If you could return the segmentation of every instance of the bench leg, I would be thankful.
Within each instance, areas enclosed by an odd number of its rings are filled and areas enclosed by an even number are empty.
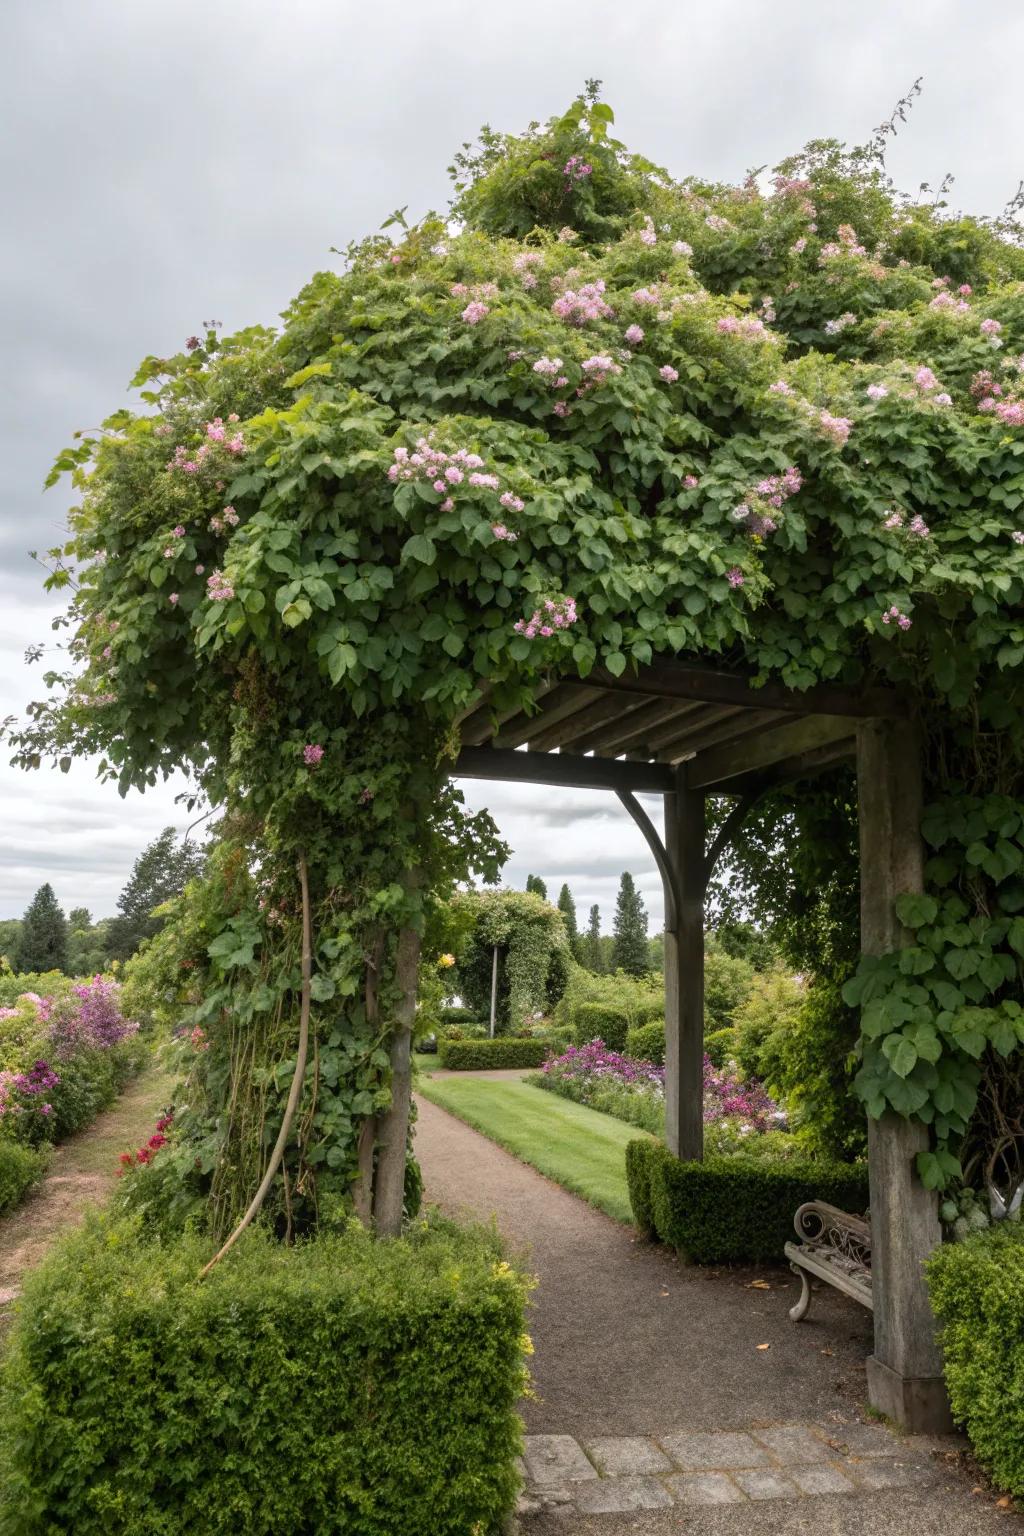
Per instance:
[[[800,1322],[806,1317],[810,1304],[812,1295],[810,1279],[806,1270],[794,1263],[790,1263],[790,1267],[793,1273],[800,1278],[802,1288],[800,1298],[789,1310],[789,1318],[795,1322]]]

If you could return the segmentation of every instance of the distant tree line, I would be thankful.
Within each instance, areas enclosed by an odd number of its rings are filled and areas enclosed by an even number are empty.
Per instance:
[[[182,890],[187,882],[202,872],[204,853],[197,845],[179,840],[173,827],[167,827],[140,854],[118,899],[116,916],[94,922],[87,907],[73,907],[66,916],[49,881],[38,888],[22,918],[0,921],[0,959],[12,969],[22,973],[58,970],[77,977],[101,971],[113,961],[127,959],[163,925],[157,909]]]

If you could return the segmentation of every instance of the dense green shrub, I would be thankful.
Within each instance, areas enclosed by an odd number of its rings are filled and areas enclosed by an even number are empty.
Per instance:
[[[852,1088],[857,1065],[855,1050],[860,1027],[858,1011],[843,1002],[840,981],[815,977],[797,1008],[764,1038],[756,1057],[768,1089],[787,1104],[792,1124],[811,1151],[827,1157],[848,1158],[863,1155],[866,1149],[866,1118],[863,1104]]]
[[[12,1007],[20,995],[27,993],[33,993],[40,997],[55,996],[70,990],[72,983],[71,978],[56,969],[45,972],[0,972],[0,1007]]]
[[[666,1027],[663,1019],[633,1026],[627,1032],[625,1048],[627,1054],[635,1059],[648,1061],[660,1066],[664,1064]]]
[[[664,1017],[664,997],[659,977],[654,981],[643,981],[621,972],[599,975],[574,964],[570,966],[564,992],[553,1012],[554,1022],[559,1026],[571,1028],[578,1039],[580,1009],[589,1004],[601,1004],[625,1017],[630,1027],[647,1022],[653,1017]]]
[[[1020,1226],[1002,1223],[961,1243],[946,1243],[930,1257],[927,1272],[930,1300],[941,1325],[945,1375],[954,1417],[963,1425],[980,1460],[988,1466],[998,1484],[1016,1496],[1024,1496],[1024,1232]]]
[[[0,1215],[18,1205],[32,1186],[41,1178],[47,1167],[49,1156],[48,1148],[36,1148],[6,1139],[0,1139]]]
[[[705,947],[704,980],[704,1007],[705,1031],[712,1032],[731,1025],[737,1011],[749,997],[755,980],[755,972],[749,961],[731,954],[718,944],[712,935],[707,935]]]
[[[624,1051],[629,1023],[627,1015],[614,1006],[598,1002],[582,1003],[576,1011],[575,1028],[575,1043],[580,1045],[599,1038],[611,1050]]]
[[[766,1047],[775,1060],[780,1044],[793,1028],[806,994],[806,987],[780,965],[769,971],[755,975],[748,995],[736,1009],[731,1022],[736,1034],[736,1054],[738,1062],[746,1073],[764,1079],[765,1065],[762,1054]]]
[[[459,1025],[467,1023],[476,1023],[477,1017],[472,1009],[462,1006],[451,1005],[441,1008],[439,1013],[440,1023],[444,1025]]]
[[[706,1054],[718,1069],[724,1068],[727,1062],[736,1058],[736,1029],[726,1026],[705,1036],[704,1047]]]
[[[210,1242],[194,1233],[160,1245],[145,1242],[131,1225],[94,1221],[67,1240],[29,1277],[0,1382],[4,1439],[0,1472],[0,1529],[14,1536],[66,1531],[85,1536],[162,1536],[198,1532],[209,1536],[460,1536],[493,1530],[514,1501],[521,1433],[517,1404],[524,1387],[524,1279],[504,1264],[493,1234],[437,1222],[415,1224],[408,1237],[385,1244],[356,1228],[288,1248],[253,1230],[201,1285],[195,1278],[211,1251]]]
[[[507,1037],[481,1040],[443,1040],[439,1042],[438,1059],[440,1066],[449,1070],[484,1070],[502,1068],[535,1068],[542,1065],[548,1053],[548,1046],[543,1040],[512,1038]]]
[[[718,1263],[782,1259],[784,1243],[794,1236],[793,1217],[799,1205],[810,1199],[821,1199],[857,1214],[868,1205],[867,1166],[775,1158],[759,1154],[711,1155],[703,1162],[682,1162],[659,1143],[639,1139],[629,1144],[626,1154],[627,1180],[636,1224],[644,1231],[659,1238],[696,1263]]]

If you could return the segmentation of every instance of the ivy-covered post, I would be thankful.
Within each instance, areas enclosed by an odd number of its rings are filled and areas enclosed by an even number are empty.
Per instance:
[[[671,880],[665,879],[665,952],[664,956],[666,1027],[665,1072],[666,1141],[669,1150],[686,1161],[703,1159],[704,896],[705,890],[705,793],[687,787],[684,768],[676,771],[676,791],[664,795],[665,847]]]
[[[405,1181],[412,1084],[412,1038],[416,1010],[421,936],[407,912],[397,938],[395,968],[396,1003],[393,1016],[390,1051],[391,1103],[380,1123],[378,1159],[374,1197],[375,1230],[381,1237],[399,1237],[402,1231],[405,1197]],[[414,894],[420,883],[418,872],[412,871],[404,879],[407,894]]]
[[[890,1111],[868,1123],[874,1312],[874,1352],[866,1364],[870,1404],[912,1432],[939,1432],[952,1427],[934,1323],[924,1280],[924,1261],[941,1240],[936,1194],[924,1188],[915,1171],[915,1156],[929,1146],[928,1127]],[[894,906],[899,895],[923,891],[921,750],[919,732],[912,722],[871,720],[858,729],[857,760],[861,875],[861,944],[865,955],[890,953],[907,941]]]

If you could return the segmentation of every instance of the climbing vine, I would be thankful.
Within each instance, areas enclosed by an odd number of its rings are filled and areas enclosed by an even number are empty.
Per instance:
[[[901,956],[864,969],[853,988],[867,1007],[862,1087],[872,1113],[888,1103],[929,1120],[938,1135],[929,1182],[952,1173],[956,1139],[970,1121],[978,1077],[1006,1056],[1020,983],[1010,854],[1019,852],[1024,606],[1024,256],[1015,229],[902,199],[886,179],[877,143],[852,152],[827,140],[739,187],[674,179],[612,138],[612,113],[591,88],[564,115],[517,138],[490,133],[456,159],[453,210],[349,247],[343,271],[319,272],[285,312],[281,329],[195,335],[175,357],[147,357],[136,376],[141,408],[120,411],[57,458],[80,493],[67,544],[51,552],[50,587],[71,589],[68,664],[10,739],[23,766],[94,753],[124,793],[180,768],[221,812],[233,885],[202,934],[192,924],[193,1018],[210,1044],[193,1070],[208,1110],[196,1137],[225,1196],[222,1226],[244,1207],[281,1110],[298,1010],[296,859],[308,860],[314,928],[312,1051],[297,1143],[273,1209],[289,1228],[302,1202],[316,1220],[318,1181],[332,1179],[361,1212],[380,1169],[393,1198],[396,1148],[404,1155],[409,1023],[401,935],[418,932],[432,903],[470,875],[494,875],[499,847],[489,817],[468,817],[448,779],[460,715],[484,690],[497,716],[531,705],[542,682],[604,668],[616,677],[659,656],[707,656],[790,686],[888,684],[905,690],[929,728],[929,826],[938,836],[926,903],[902,908],[917,942]],[[938,835],[940,808],[965,790],[978,801],[979,824]]]

